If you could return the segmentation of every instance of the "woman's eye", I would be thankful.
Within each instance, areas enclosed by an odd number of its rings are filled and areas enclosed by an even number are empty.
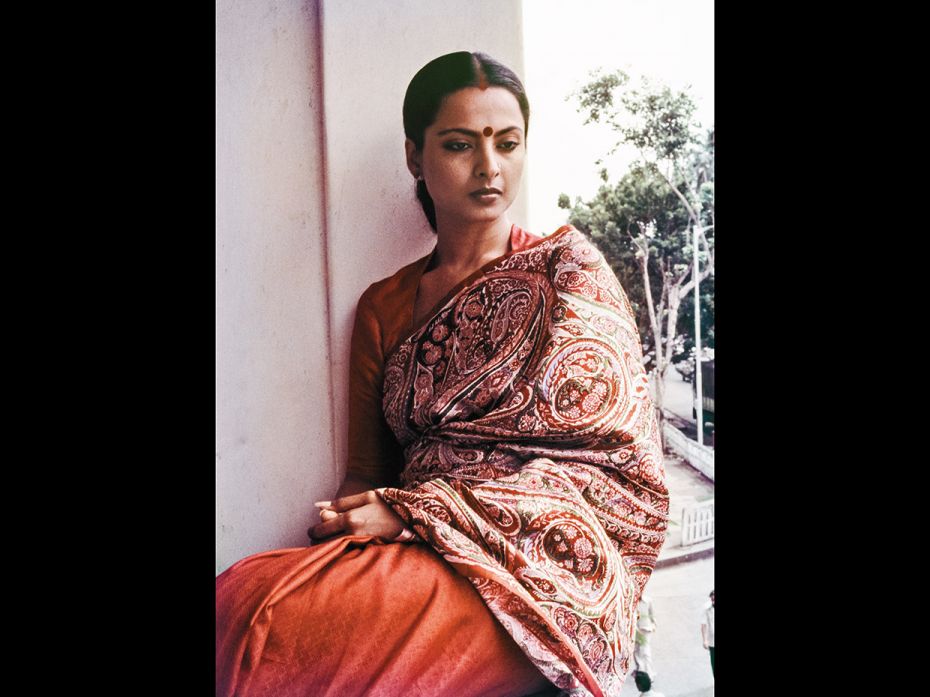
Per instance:
[[[520,142],[511,141],[507,141],[499,146],[506,150],[511,151],[517,148]]]
[[[445,148],[448,150],[455,152],[459,152],[463,151],[469,147],[469,143],[459,142],[446,143]]]

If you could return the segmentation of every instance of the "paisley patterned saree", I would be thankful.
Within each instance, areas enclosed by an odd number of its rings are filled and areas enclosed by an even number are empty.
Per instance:
[[[405,453],[401,487],[380,489],[381,495],[419,537],[473,584],[490,610],[542,674],[568,694],[619,695],[634,647],[636,607],[666,535],[668,504],[660,442],[635,320],[627,298],[602,255],[575,229],[567,225],[549,237],[486,266],[454,291],[441,308],[387,357],[384,372],[384,416]]]

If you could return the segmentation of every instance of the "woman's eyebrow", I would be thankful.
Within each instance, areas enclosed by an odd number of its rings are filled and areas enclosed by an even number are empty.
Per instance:
[[[453,132],[457,132],[472,137],[476,138],[480,135],[478,132],[462,128],[449,128],[438,132],[436,136],[441,136]],[[495,136],[501,135],[516,130],[522,132],[521,128],[517,126],[512,126],[495,132],[494,133]]]

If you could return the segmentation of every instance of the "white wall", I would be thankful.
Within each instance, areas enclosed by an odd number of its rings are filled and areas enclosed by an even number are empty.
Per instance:
[[[312,502],[333,495],[343,476],[347,434],[347,357],[355,303],[365,287],[432,249],[434,238],[415,198],[412,178],[405,168],[402,104],[407,84],[419,68],[434,57],[457,50],[481,50],[495,57],[523,76],[520,0],[475,0],[469,3],[434,0],[218,0],[216,34],[216,283],[216,497],[217,573],[246,555],[269,549],[304,545],[313,513]],[[526,227],[525,190],[511,209],[512,220]]]
[[[318,49],[315,3],[226,0],[217,3],[216,48],[216,567],[218,573],[243,556],[267,549],[305,544],[314,495],[334,488],[337,468],[334,464],[327,329],[321,146]]]

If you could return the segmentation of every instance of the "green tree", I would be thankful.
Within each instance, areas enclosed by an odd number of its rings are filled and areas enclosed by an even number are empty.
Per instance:
[[[579,112],[587,113],[586,123],[606,121],[620,136],[611,154],[624,142],[636,146],[641,157],[615,186],[603,185],[593,200],[584,203],[578,197],[569,214],[569,222],[589,236],[604,254],[625,286],[631,302],[639,314],[641,334],[652,339],[644,347],[654,360],[656,401],[661,420],[663,399],[663,382],[669,365],[686,352],[686,342],[679,338],[681,304],[697,281],[704,282],[713,272],[713,156],[713,129],[702,138],[697,124],[693,122],[694,103],[688,94],[643,80],[641,89],[631,88],[629,77],[621,71],[598,76],[576,93]],[[693,269],[693,230],[698,230],[700,272],[695,280]],[[559,206],[568,209],[570,198],[565,193],[559,196]],[[601,171],[602,179],[608,180],[606,171]],[[630,283],[636,277],[641,283]]]
[[[602,122],[610,126],[620,137],[608,154],[613,154],[621,144],[630,144],[638,149],[641,162],[664,180],[688,212],[692,225],[698,228],[712,267],[713,251],[703,234],[704,228],[714,225],[713,188],[713,129],[709,132],[701,149],[694,148],[700,141],[700,129],[692,117],[697,106],[687,92],[675,92],[668,87],[642,78],[640,88],[632,87],[630,78],[625,72],[618,70],[604,75],[595,70],[591,81],[569,96],[578,99],[578,112],[586,114],[584,124]]]

